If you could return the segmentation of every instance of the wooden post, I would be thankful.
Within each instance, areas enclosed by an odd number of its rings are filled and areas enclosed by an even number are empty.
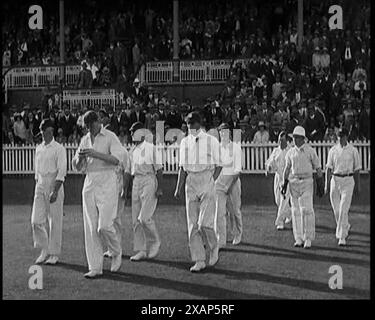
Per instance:
[[[297,40],[298,38],[297,47],[298,52],[300,52],[302,48],[303,38],[303,32],[304,34],[303,27],[303,0],[298,0],[298,30],[297,28],[298,35]]]

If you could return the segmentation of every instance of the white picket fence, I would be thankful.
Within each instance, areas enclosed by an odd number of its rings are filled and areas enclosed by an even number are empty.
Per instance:
[[[3,145],[2,163],[3,175],[22,175],[34,173],[34,167],[35,145],[23,146],[7,145]],[[262,144],[242,143],[242,172],[246,174],[259,174],[264,173],[266,161],[277,144],[273,143]],[[157,147],[159,152],[161,152],[164,169],[164,173],[169,174],[176,174],[178,170],[179,156],[179,146],[161,145]],[[358,149],[360,155],[362,171],[364,173],[369,172],[370,168],[370,141],[363,142],[353,142],[354,146]],[[321,160],[322,167],[325,168],[329,149],[332,147],[333,143],[329,142],[310,143],[316,150],[318,155]],[[77,174],[72,167],[72,160],[78,146],[75,144],[66,144],[65,147],[67,152],[68,166],[68,174]],[[125,145],[129,149],[132,145]]]
[[[81,107],[85,107],[97,105],[101,107],[107,105],[114,107],[119,104],[125,103],[124,95],[122,93],[118,93],[113,89],[107,89],[99,89],[77,90],[64,90],[62,94],[62,99],[59,101],[66,103],[69,107],[73,107],[74,105],[78,105]]]

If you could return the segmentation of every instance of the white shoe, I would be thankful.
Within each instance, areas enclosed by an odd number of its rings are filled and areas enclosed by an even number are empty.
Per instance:
[[[156,242],[158,243],[155,243],[151,246],[149,250],[148,257],[149,258],[151,259],[156,257],[159,251],[160,247],[160,242]]]
[[[234,245],[239,245],[241,242],[241,236],[235,236],[232,243]]]
[[[49,265],[53,265],[57,264],[58,260],[58,256],[54,255],[51,255],[45,263],[45,264]]]
[[[344,239],[339,239],[338,245],[341,246],[345,246],[346,244],[346,240]]]
[[[311,248],[311,240],[307,239],[308,240],[305,240],[304,244],[304,248]]]
[[[112,272],[116,272],[120,269],[122,262],[122,255],[120,254],[118,255],[112,255],[111,259],[111,267],[110,271]]]
[[[291,223],[292,219],[290,218],[286,218],[285,220],[285,224],[287,224]]]
[[[190,271],[194,273],[195,272],[199,272],[207,267],[206,266],[206,265],[204,261],[197,261],[194,266],[193,265],[190,269]]]
[[[280,230],[284,230],[284,226],[283,225],[280,225],[276,226],[276,229],[280,231]]]
[[[92,270],[87,273],[83,275],[85,276],[83,277],[90,279],[94,279],[99,277],[102,276],[102,272]]]
[[[209,266],[213,266],[217,263],[219,258],[218,255],[219,249],[218,245],[213,249],[212,249],[210,253]]]
[[[129,259],[132,261],[139,261],[144,259],[147,258],[147,255],[145,251],[140,251]]]
[[[303,242],[301,240],[298,240],[294,243],[294,247],[302,247],[303,246]]]
[[[107,251],[102,255],[107,258],[111,258],[112,256],[112,254],[109,250]]]
[[[43,249],[41,252],[40,256],[36,259],[35,263],[37,264],[41,264],[44,263],[48,256],[48,254],[47,250]]]

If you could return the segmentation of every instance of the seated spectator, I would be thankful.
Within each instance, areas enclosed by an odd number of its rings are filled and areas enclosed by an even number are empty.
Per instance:
[[[119,129],[119,136],[118,136],[121,143],[124,146],[130,143],[131,142],[131,138],[127,128],[121,126]]]
[[[262,121],[261,120],[258,124],[258,130],[255,134],[252,142],[256,144],[268,143],[269,141],[269,133],[265,128],[265,123]]]
[[[14,136],[14,140],[16,144],[25,144],[27,140],[27,130],[24,122],[21,115],[17,113],[14,117],[15,117],[15,121],[13,125]]]
[[[57,133],[57,135],[55,139],[56,141],[57,142],[61,144],[65,144],[67,141],[67,139],[65,135],[64,137],[64,133],[62,128],[58,128]]]
[[[331,127],[328,127],[324,137],[324,141],[327,142],[336,142],[337,140],[337,136],[335,132],[335,128],[333,126],[329,126]]]
[[[74,126],[73,131],[73,132],[68,138],[67,142],[70,144],[72,144],[79,145],[81,138],[78,132],[78,130],[77,126]]]
[[[112,79],[110,71],[111,70],[107,67],[109,66],[104,66],[101,74],[99,74],[99,79],[98,81],[100,86],[103,87],[107,87],[111,86],[112,82]]]

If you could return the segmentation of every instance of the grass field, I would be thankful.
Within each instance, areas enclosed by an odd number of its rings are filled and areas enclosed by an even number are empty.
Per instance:
[[[353,207],[349,217],[352,227],[347,248],[338,247],[334,234],[334,216],[329,207],[315,207],[317,229],[316,240],[310,250],[293,248],[293,238],[290,226],[284,231],[276,231],[273,224],[275,216],[275,207],[243,206],[244,228],[243,244],[234,247],[230,244],[221,252],[219,263],[214,267],[200,274],[191,274],[188,270],[191,265],[187,244],[186,220],[184,206],[161,206],[157,208],[156,219],[162,240],[160,255],[154,260],[135,263],[128,260],[132,252],[132,237],[130,221],[130,208],[123,214],[123,263],[120,272],[113,274],[106,270],[102,279],[86,280],[83,275],[87,270],[83,239],[83,226],[81,208],[77,206],[65,206],[63,241],[63,251],[59,265],[53,266],[43,266],[43,290],[32,290],[28,289],[29,269],[40,252],[32,248],[32,240],[30,222],[31,206],[3,206],[3,299],[205,299],[267,299],[271,298],[292,299],[366,299],[370,297],[370,211],[368,207]],[[340,265],[343,270],[343,290],[331,290],[328,285],[330,275],[328,271],[331,265]],[[105,269],[109,271],[110,261],[106,258]]]

